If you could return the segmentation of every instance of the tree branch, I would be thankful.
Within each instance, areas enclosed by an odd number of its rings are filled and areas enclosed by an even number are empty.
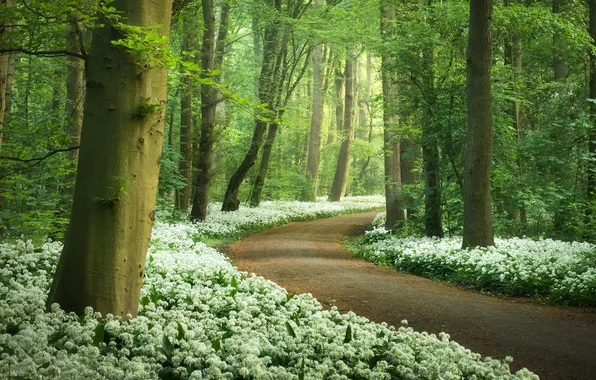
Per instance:
[[[45,155],[40,157],[36,157],[27,159],[23,159],[15,157],[0,156],[0,160],[4,160],[20,162],[26,163],[31,162],[37,162],[42,161],[58,153],[71,151],[77,149],[79,149],[79,146],[74,146],[72,147],[59,149],[51,151]]]
[[[29,50],[22,47],[17,47],[13,48],[0,48],[0,53],[22,53],[27,55],[38,56],[51,57],[66,56],[70,56],[79,58],[84,60],[86,58],[83,54],[75,52],[64,50],[35,51]]]

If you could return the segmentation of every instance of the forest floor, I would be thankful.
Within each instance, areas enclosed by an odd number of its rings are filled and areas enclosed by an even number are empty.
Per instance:
[[[415,330],[436,333],[443,331],[451,335],[451,339],[480,354],[498,359],[511,356],[515,359],[510,368],[515,370],[526,367],[546,380],[579,379],[596,380],[596,308],[557,307],[537,305],[524,298],[503,298],[486,295],[411,275],[401,273],[363,261],[341,246],[346,236],[361,234],[377,212],[368,212],[306,222],[293,223],[254,234],[224,249],[240,270],[252,272],[271,280],[293,293],[311,293],[325,306],[336,306],[343,312],[351,311],[377,322],[385,322],[398,328],[404,318]]]

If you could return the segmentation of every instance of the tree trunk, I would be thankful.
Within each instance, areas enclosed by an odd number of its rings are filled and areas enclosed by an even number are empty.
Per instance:
[[[0,56],[0,149],[3,139],[3,127],[6,109],[6,94],[7,86],[9,82],[9,71],[10,53],[1,53]],[[0,24],[0,40],[8,38],[4,35],[9,33],[11,28]],[[13,0],[0,0],[0,5],[7,8],[13,6]]]
[[[309,143],[307,170],[308,182],[311,186],[305,190],[303,201],[315,201],[318,178],[318,173],[320,157],[321,133],[321,128],[323,116],[323,75],[322,71],[323,55],[323,46],[318,42],[314,49],[313,80],[313,93],[312,114],[310,126]],[[323,4],[321,0],[317,0],[317,5]]]
[[[336,169],[329,197],[329,201],[339,201],[346,187],[350,158],[350,149],[354,132],[353,119],[353,59],[348,57],[345,62],[345,70],[344,74],[345,80],[345,102],[343,126],[341,130],[342,141]]]
[[[261,119],[257,119],[255,123],[251,144],[243,160],[238,168],[232,175],[226,189],[222,206],[222,211],[233,211],[238,210],[240,203],[238,196],[239,189],[247,174],[250,169],[256,162],[264,133],[267,128],[267,122]],[[263,53],[263,60],[259,77],[259,99],[261,103],[271,104],[272,96],[272,85],[275,68],[274,69],[277,46],[278,28],[278,24],[273,24],[265,29]]]
[[[395,65],[395,58],[384,55],[381,58],[381,67],[383,99],[384,161],[385,190],[386,206],[386,220],[385,227],[389,230],[397,229],[405,216],[403,210],[401,191],[401,153],[398,126],[399,120],[397,112],[397,86],[389,72],[390,68]],[[381,14],[380,30],[384,42],[391,41],[396,17],[396,7],[388,0],[381,0],[380,8]],[[370,84],[371,80],[370,65],[370,55],[367,64],[367,97],[370,97]]]
[[[146,255],[154,219],[159,166],[164,132],[164,113],[167,96],[167,70],[160,68],[148,69],[138,63],[134,55],[124,48],[112,44],[112,40],[122,38],[121,31],[108,24],[95,30],[87,70],[87,89],[77,177],[71,221],[66,235],[64,247],[46,305],[59,303],[64,310],[82,314],[87,306],[103,314],[111,313],[118,316],[137,315],[140,289],[144,274]],[[172,2],[167,0],[117,0],[111,3],[130,25],[142,27],[160,25],[158,32],[168,35],[170,28]]]
[[[555,81],[560,81],[567,77],[569,69],[566,62],[565,49],[564,42],[563,42],[559,33],[555,33],[553,40],[554,48],[553,68]],[[553,0],[552,5],[552,10],[553,14],[558,15],[562,12],[566,5],[568,0]]]
[[[268,128],[268,132],[263,149],[261,160],[255,181],[251,191],[250,202],[250,207],[258,207],[260,203],[262,192],[264,186],[265,178],[267,174],[271,155],[272,149],[279,126],[279,123],[271,123]]]
[[[209,192],[213,175],[212,170],[213,146],[215,139],[216,114],[219,97],[216,89],[211,86],[203,85],[201,89],[201,134],[199,144],[199,153],[197,165],[198,170],[196,184],[196,190],[191,213],[191,220],[205,220],[209,201]],[[224,49],[228,28],[229,5],[224,4],[221,10],[219,27],[217,39],[217,49],[214,45],[215,31],[215,19],[213,11],[213,0],[203,0],[204,29],[202,55],[202,67],[205,72],[205,77],[210,77],[210,71],[220,69],[223,64]],[[216,82],[220,80],[219,76],[213,77]]]
[[[192,164],[193,112],[192,106],[194,89],[193,82],[193,76],[189,73],[182,73],[180,89],[181,93],[180,106],[180,150],[179,171],[185,183],[185,186],[175,191],[176,197],[176,209],[185,213],[188,209],[190,201],[192,177]],[[182,52],[190,53],[196,49],[196,40],[195,29],[197,26],[190,17],[186,17],[183,21]],[[205,34],[209,33],[210,27],[205,21]],[[185,56],[184,59],[192,62],[195,58],[191,56]],[[208,11],[208,7],[203,6],[203,14]]]
[[[594,203],[596,199],[596,104],[592,101],[590,104],[591,127],[588,131],[588,153],[589,157],[587,167],[587,199],[589,204],[586,210],[587,222],[590,223],[590,220],[593,216],[593,210],[596,206]],[[589,99],[596,99],[596,55],[592,52],[590,55],[590,79],[589,84],[590,92]],[[596,41],[596,0],[589,0],[589,33],[592,39]]]
[[[340,135],[343,128],[344,108],[343,110],[344,94],[344,79],[343,74],[340,68],[336,67],[334,71],[335,104],[335,120],[336,132],[329,132],[327,144],[333,144],[337,135]]]
[[[425,232],[426,236],[431,237],[443,237],[441,196],[440,179],[439,175],[440,167],[436,119],[433,114],[433,110],[437,99],[435,88],[434,67],[433,69],[434,52],[432,48],[428,48],[423,54],[423,64],[425,68],[423,80],[424,96],[425,103],[422,113],[422,153],[425,183],[425,190],[424,194],[425,202],[425,212],[424,216]]]
[[[493,134],[491,80],[490,72],[491,66],[491,22],[493,5],[492,0],[470,2],[470,18],[467,65],[467,83],[466,87],[467,103],[468,125],[466,140],[466,147],[464,177],[464,215],[463,248],[482,246],[489,246],[494,244],[491,209],[490,176],[492,153],[492,138]]]
[[[77,57],[69,57],[67,71],[67,97],[66,102],[67,128],[67,133],[70,139],[70,146],[80,146],[80,141],[83,121],[84,91],[83,85],[84,75],[84,61]],[[67,37],[69,46],[78,46],[79,42],[77,33],[78,27],[68,33]],[[76,164],[78,157],[78,150],[71,150],[69,153],[70,160]]]
[[[415,144],[408,138],[402,138],[400,146],[401,156],[400,164],[401,172],[401,181],[402,185],[413,185],[419,182],[419,176],[416,170],[416,157],[418,156],[417,151],[419,151],[419,146]],[[410,195],[402,195],[402,204],[406,209],[407,219],[414,219],[417,215],[417,211],[415,205],[416,199]]]

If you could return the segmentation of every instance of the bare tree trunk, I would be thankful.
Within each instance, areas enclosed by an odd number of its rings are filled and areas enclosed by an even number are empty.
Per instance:
[[[335,121],[336,129],[335,133],[329,132],[327,144],[334,144],[336,135],[340,135],[343,129],[344,107],[343,109],[344,97],[344,79],[343,74],[340,68],[336,67],[334,71],[335,80],[334,78],[335,100],[336,104],[335,109]]]
[[[596,104],[590,101],[590,111],[591,127],[588,132],[588,150],[589,158],[587,168],[587,199],[589,204],[586,210],[587,222],[590,223],[590,219],[593,218],[593,210],[596,206],[594,203],[596,200]],[[592,52],[590,55],[590,79],[589,84],[590,92],[589,99],[596,99],[596,55]],[[596,0],[589,0],[589,33],[592,39],[596,41]]]
[[[464,215],[463,248],[494,245],[494,238],[492,225],[491,204],[490,174],[492,154],[492,138],[493,134],[492,119],[492,101],[490,72],[491,66],[491,24],[493,4],[491,0],[470,2],[470,19],[467,64],[467,84],[466,88],[468,121],[468,129],[467,133],[464,178]]]
[[[397,112],[397,86],[389,72],[390,68],[395,65],[395,59],[384,54],[381,58],[381,67],[383,98],[384,164],[386,210],[386,220],[385,227],[390,230],[398,229],[405,218],[401,194],[401,151],[398,127],[399,120]],[[389,41],[393,35],[394,31],[396,15],[396,6],[391,4],[390,0],[381,0],[380,6],[381,16],[380,28],[384,41]],[[367,65],[368,87],[367,91],[369,96],[371,78],[370,67],[370,55]]]
[[[67,128],[67,133],[70,139],[70,146],[79,146],[80,142],[83,121],[84,91],[83,83],[84,79],[84,61],[77,57],[69,57],[67,71],[67,98],[66,102]],[[79,27],[73,27],[73,30],[69,32],[67,37],[70,46],[78,46],[80,35],[77,31]],[[78,150],[71,150],[69,153],[70,160],[76,164],[78,157]]]
[[[197,165],[198,169],[195,194],[191,216],[192,220],[202,220],[206,218],[209,199],[209,192],[213,175],[212,168],[213,148],[217,106],[220,98],[215,89],[210,86],[202,85],[201,90],[201,109],[202,113],[201,134],[199,145],[199,156]],[[203,11],[205,27],[203,36],[202,65],[206,75],[210,75],[209,71],[220,69],[223,64],[224,49],[228,28],[229,5],[224,4],[221,11],[220,22],[217,39],[217,48],[214,47],[215,29],[215,19],[213,11],[213,0],[203,0]],[[215,81],[219,81],[219,77],[215,77]]]
[[[413,185],[419,182],[419,176],[416,170],[416,157],[418,156],[419,146],[415,144],[408,138],[402,138],[400,146],[401,156],[400,164],[401,172],[401,181],[402,185]],[[402,204],[407,210],[407,219],[414,219],[417,215],[417,211],[415,205],[415,198],[410,195],[402,195]]]
[[[348,57],[345,62],[345,69],[344,73],[345,81],[345,106],[343,126],[341,130],[342,140],[338,161],[333,181],[329,197],[329,201],[339,201],[346,187],[350,158],[350,149],[353,137],[354,128],[353,119],[353,59]]]
[[[569,69],[566,62],[566,57],[564,51],[564,44],[559,33],[555,33],[553,40],[554,46],[554,54],[553,65],[554,77],[555,81],[560,81],[567,77]],[[566,6],[568,0],[553,0],[552,5],[552,10],[553,14],[557,15],[561,13]]]
[[[192,107],[194,90],[192,74],[188,73],[182,73],[180,88],[181,95],[180,104],[180,150],[179,171],[185,183],[184,187],[175,191],[175,203],[176,209],[183,212],[187,212],[190,201],[192,177],[192,165],[193,111]],[[188,53],[196,49],[196,38],[195,29],[197,26],[191,18],[187,17],[183,21],[182,52]],[[193,61],[195,57],[187,56],[183,59]],[[203,12],[208,10],[203,5]],[[206,26],[206,34],[209,27]]]
[[[425,187],[424,197],[425,199],[425,215],[424,219],[426,236],[431,237],[443,237],[441,196],[440,179],[439,175],[440,167],[437,130],[436,121],[433,114],[433,108],[435,105],[436,99],[434,71],[433,66],[434,52],[431,48],[424,52],[423,58],[425,69],[423,84],[425,95],[425,105],[422,112],[422,154],[424,171]]]
[[[10,53],[2,53],[0,56],[0,149],[2,144],[3,138],[3,127],[6,109],[6,94],[7,86],[9,82],[9,71]],[[4,25],[0,25],[0,39],[4,39],[7,38],[3,35],[10,33],[10,27]],[[13,0],[0,0],[0,5],[7,8],[13,6]]]
[[[318,175],[320,156],[321,134],[321,128],[323,117],[323,108],[324,104],[323,97],[323,75],[322,71],[323,55],[323,46],[319,43],[314,47],[313,66],[313,92],[312,115],[310,126],[309,143],[307,170],[308,181],[310,184],[310,188],[306,189],[304,193],[303,200],[308,201],[316,201],[316,192],[318,180]],[[322,0],[317,0],[317,5],[322,5]]]
[[[261,160],[251,193],[250,202],[250,207],[257,207],[259,206],[266,176],[268,171],[272,149],[279,126],[279,123],[272,123],[268,126],[268,130],[263,149]]]
[[[79,162],[72,215],[63,250],[46,305],[59,303],[64,310],[82,314],[87,306],[103,314],[111,313],[118,316],[137,315],[140,289],[144,274],[146,255],[154,219],[159,166],[164,132],[164,114],[167,95],[167,70],[159,68],[145,69],[127,49],[112,44],[112,39],[121,35],[112,25],[107,24],[95,30],[87,70],[87,88]],[[170,29],[172,1],[168,0],[116,0],[111,4],[130,25],[142,27],[160,25],[158,32],[167,35]]]
[[[238,210],[240,203],[238,196],[239,189],[247,174],[251,167],[256,163],[262,139],[267,127],[267,123],[261,119],[257,119],[255,123],[251,144],[243,160],[240,165],[230,178],[223,201],[222,207],[222,211],[233,211]],[[263,60],[259,77],[259,98],[260,102],[270,104],[272,97],[272,87],[277,46],[278,30],[278,25],[274,24],[266,28],[264,38]]]

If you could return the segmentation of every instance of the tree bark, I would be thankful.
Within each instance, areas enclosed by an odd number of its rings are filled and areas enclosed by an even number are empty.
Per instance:
[[[395,66],[395,58],[384,54],[381,58],[381,67],[383,99],[384,164],[386,210],[386,218],[385,227],[389,230],[394,230],[400,227],[400,223],[405,219],[401,194],[401,151],[398,127],[399,120],[397,112],[397,101],[398,89],[390,73],[390,67]],[[391,41],[396,17],[396,6],[391,4],[390,0],[381,0],[380,7],[381,15],[380,30],[384,43]],[[370,61],[367,61],[367,97],[370,96],[370,83],[372,74],[370,72]]]
[[[1,53],[0,56],[0,149],[3,141],[3,127],[6,110],[6,92],[9,81],[9,73],[10,53]],[[5,40],[11,29],[10,26],[0,25],[0,40]],[[0,5],[7,8],[12,7],[14,0],[0,0]]]
[[[342,141],[336,169],[329,197],[329,201],[339,201],[341,198],[346,187],[350,158],[350,149],[353,137],[354,128],[353,121],[353,63],[353,58],[348,57],[345,62],[345,69],[344,73],[345,83],[345,101],[343,127],[341,130]]]
[[[419,176],[416,170],[416,159],[419,154],[418,152],[420,148],[418,144],[414,144],[411,139],[406,137],[401,139],[400,149],[401,153],[400,167],[401,169],[401,181],[402,185],[413,185],[419,182]],[[412,196],[402,194],[402,203],[406,210],[406,216],[408,220],[417,217],[417,210],[415,206],[416,199]]]
[[[268,126],[268,130],[264,145],[260,165],[251,191],[250,202],[250,207],[257,207],[259,206],[266,176],[268,171],[272,149],[279,126],[279,123],[272,123]]]
[[[589,204],[586,210],[587,222],[590,223],[590,220],[593,216],[593,210],[596,206],[594,203],[596,199],[596,104],[592,101],[590,104],[590,111],[591,127],[588,131],[588,156],[589,158],[587,166],[587,199]],[[590,78],[589,82],[590,94],[590,99],[596,99],[596,55],[592,52],[590,55]],[[596,0],[589,0],[589,33],[593,40],[596,41]]]
[[[343,129],[343,125],[344,111],[343,104],[345,100],[344,97],[344,81],[345,79],[341,70],[339,67],[335,67],[334,73],[335,79],[334,78],[335,99],[335,122],[336,128],[335,132],[329,132],[327,144],[333,144],[337,135],[340,135]]]
[[[67,128],[67,133],[70,139],[70,146],[79,146],[80,142],[83,120],[84,86],[84,61],[77,57],[68,57],[67,78],[67,97],[66,102]],[[73,26],[73,30],[68,33],[67,38],[70,46],[79,46],[79,34],[77,33],[78,27]],[[69,159],[76,164],[78,157],[78,150],[69,151]]]
[[[566,60],[564,44],[559,33],[555,33],[553,38],[554,50],[553,67],[554,77],[555,81],[560,81],[567,77],[569,69]],[[563,12],[563,10],[566,6],[568,0],[553,0],[552,5],[552,10],[553,14],[558,15]]]
[[[77,177],[71,221],[66,235],[64,247],[46,305],[59,303],[64,310],[82,314],[87,306],[103,314],[111,313],[118,316],[137,315],[140,287],[144,274],[146,255],[154,219],[159,166],[164,132],[164,113],[167,96],[167,70],[162,68],[147,68],[126,49],[112,44],[112,40],[123,38],[122,33],[111,24],[95,29],[87,70],[87,89]],[[169,34],[172,10],[172,0],[116,0],[111,4],[130,25],[143,27],[159,25],[158,33]]]
[[[424,172],[425,186],[424,199],[425,197],[425,212],[424,216],[425,232],[426,236],[431,237],[443,237],[441,196],[440,179],[439,173],[440,169],[439,151],[438,144],[437,121],[433,115],[433,111],[437,98],[435,88],[434,67],[433,69],[434,52],[432,48],[428,48],[423,54],[423,63],[425,68],[424,72],[423,83],[425,103],[422,113],[422,155]]]
[[[323,75],[322,71],[323,55],[323,46],[318,42],[314,48],[313,63],[313,93],[312,114],[310,126],[309,143],[307,166],[307,181],[311,185],[305,192],[303,199],[305,201],[316,201],[316,192],[318,180],[318,173],[320,157],[321,133],[321,128],[323,117],[323,108],[324,104],[323,97]],[[317,5],[321,5],[323,1],[317,0]]]
[[[256,162],[263,136],[267,128],[267,122],[259,118],[256,121],[250,146],[243,160],[237,169],[232,175],[226,189],[222,206],[222,211],[233,211],[238,210],[240,203],[238,196],[239,189],[247,174],[250,169]],[[272,99],[272,85],[275,68],[274,69],[277,46],[278,30],[279,25],[275,23],[265,28],[264,37],[263,60],[259,77],[259,98],[260,102],[270,104]]]
[[[219,96],[215,88],[203,84],[201,88],[201,99],[202,103],[201,110],[202,117],[201,122],[201,134],[199,142],[199,153],[197,165],[198,170],[196,184],[196,190],[191,213],[191,219],[203,221],[206,217],[212,176],[213,147],[215,140],[215,130],[217,105],[219,101]],[[221,69],[223,62],[225,41],[227,40],[229,7],[227,3],[222,6],[220,17],[220,24],[217,37],[217,47],[215,47],[215,19],[212,0],[203,0],[204,29],[202,55],[202,66],[206,76],[210,75],[209,71]],[[219,76],[212,77],[217,82],[221,80]]]
[[[490,72],[491,68],[491,24],[493,4],[492,0],[480,1],[472,0],[470,4],[470,17],[467,64],[467,83],[466,88],[468,121],[463,190],[464,188],[464,215],[463,248],[494,245],[494,238],[492,225],[491,204],[490,174],[492,154],[492,138],[493,134],[491,80]]]
[[[193,112],[192,108],[194,88],[192,75],[189,73],[182,73],[180,89],[181,96],[180,103],[180,150],[179,171],[185,183],[185,186],[175,191],[176,197],[176,209],[187,213],[190,201],[192,177],[192,164]],[[196,49],[196,40],[195,29],[197,26],[190,17],[186,17],[183,21],[182,52],[190,53]],[[205,21],[205,34],[209,33],[210,27]],[[184,59],[192,62],[195,58],[187,55]],[[208,12],[208,7],[203,6],[203,12]]]

